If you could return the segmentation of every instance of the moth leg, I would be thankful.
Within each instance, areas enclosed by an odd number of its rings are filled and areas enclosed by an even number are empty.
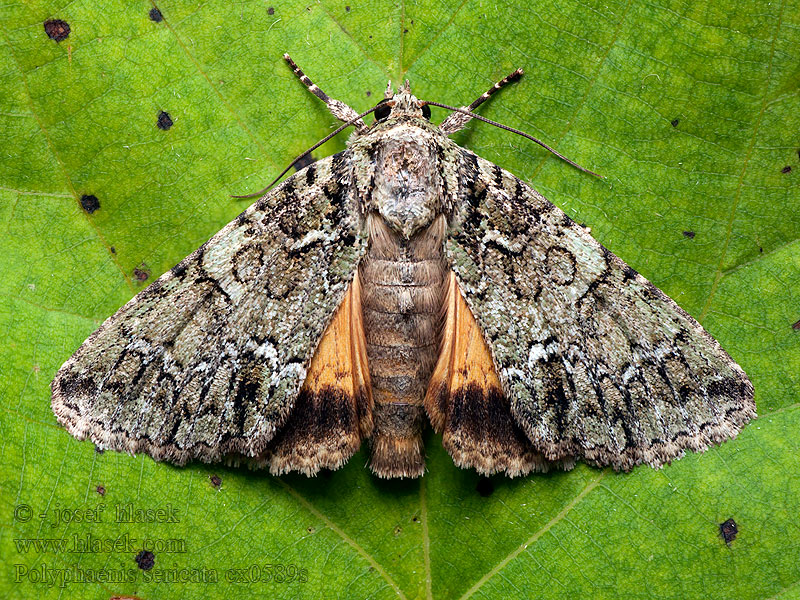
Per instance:
[[[519,68],[501,80],[497,82],[485,92],[477,99],[468,106],[461,107],[471,112],[491,97],[495,93],[503,87],[518,80],[523,75],[523,70]],[[465,126],[471,119],[469,115],[453,112],[440,124],[440,130],[447,135],[457,132]]]
[[[283,57],[292,69],[294,73],[307,88],[312,93],[324,102],[335,117],[339,120],[346,123],[351,121],[357,117],[359,113],[348,105],[338,100],[331,98],[326,94],[315,84],[311,81],[291,58],[287,52]],[[366,130],[366,125],[362,119],[358,119],[354,124],[358,132]]]

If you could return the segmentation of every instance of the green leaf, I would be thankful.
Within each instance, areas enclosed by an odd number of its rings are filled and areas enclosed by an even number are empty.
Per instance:
[[[0,129],[4,137],[0,155],[0,332],[0,411],[1,594],[8,598],[107,597],[125,593],[147,598],[287,597],[800,598],[800,437],[800,332],[791,327],[800,317],[800,52],[799,0],[708,2],[672,0],[497,2],[222,1],[159,3],[163,21],[150,19],[151,3],[124,0],[12,1],[0,7]],[[600,181],[577,171],[523,139],[474,121],[455,140],[530,182],[697,318],[747,371],[755,385],[759,416],[736,440],[656,471],[643,466],[626,475],[579,465],[573,472],[485,480],[454,466],[434,434],[427,437],[429,471],[420,482],[382,482],[369,476],[362,452],[340,471],[313,479],[202,465],[179,468],[78,443],[59,427],[50,409],[49,381],[58,368],[104,318],[238,214],[247,205],[228,196],[257,190],[335,124],[325,107],[296,81],[280,57],[286,50],[329,95],[364,111],[381,98],[387,80],[409,79],[418,98],[465,105],[512,69],[524,66],[527,75],[481,108],[482,115],[529,132],[606,178]],[[116,509],[157,510],[177,522],[115,523]],[[48,37],[42,24],[51,18],[67,21],[71,34],[59,43]],[[133,559],[145,545],[155,545],[153,570],[140,570]],[[739,534],[726,545],[720,535],[720,523],[733,518]],[[344,135],[320,149],[318,157],[344,148]],[[83,196],[95,196],[100,206],[90,214],[81,207]],[[174,122],[166,131],[156,126],[161,110]],[[101,547],[77,552],[90,535]],[[304,581],[285,581],[300,567]]]

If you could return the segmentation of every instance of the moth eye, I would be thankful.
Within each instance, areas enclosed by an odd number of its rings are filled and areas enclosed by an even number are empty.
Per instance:
[[[376,109],[374,113],[376,121],[380,122],[388,118],[391,112],[391,107],[385,103],[389,100],[385,99],[379,102]]]
[[[430,120],[431,116],[431,110],[429,105],[426,104],[421,107],[423,117],[428,120]]]

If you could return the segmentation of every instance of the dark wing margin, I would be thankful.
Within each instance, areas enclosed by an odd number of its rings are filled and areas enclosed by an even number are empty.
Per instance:
[[[59,422],[77,439],[89,438],[100,448],[146,453],[157,459],[182,464],[189,460],[217,461],[232,453],[250,457],[262,452],[291,414],[312,355],[351,282],[366,245],[352,202],[349,150],[308,166],[260,199],[199,248],[108,318],[58,371],[52,383],[52,407]]]
[[[752,383],[714,338],[677,304],[593,238],[588,232],[528,185],[502,169],[464,149],[462,166],[463,202],[455,217],[445,249],[466,301],[483,331],[514,418],[538,451],[549,460],[575,458],[625,471],[642,462],[658,467],[683,454],[685,449],[699,451],[737,435],[741,428],[756,415]]]

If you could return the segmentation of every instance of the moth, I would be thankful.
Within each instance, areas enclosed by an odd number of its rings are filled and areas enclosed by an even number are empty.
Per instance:
[[[642,462],[658,467],[684,454],[733,437],[756,415],[752,385],[743,371],[697,321],[525,182],[448,138],[476,116],[472,111],[496,91],[522,74],[516,70],[470,105],[459,108],[416,99],[407,81],[394,93],[390,82],[382,102],[362,114],[325,94],[285,55],[296,76],[345,124],[356,126],[345,150],[307,166],[272,189],[199,248],[108,318],[58,371],[52,383],[52,407],[59,422],[78,440],[90,438],[99,448],[138,452],[181,465],[191,460],[245,462],[277,474],[298,471],[308,475],[342,466],[367,440],[370,470],[380,478],[419,477],[424,471],[423,431],[429,421],[457,466],[514,477],[552,468],[569,469],[579,460],[625,471]],[[430,105],[454,111],[438,126],[430,121]],[[362,118],[374,111],[375,122],[368,126]]]

